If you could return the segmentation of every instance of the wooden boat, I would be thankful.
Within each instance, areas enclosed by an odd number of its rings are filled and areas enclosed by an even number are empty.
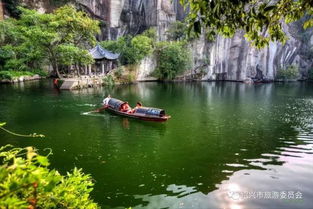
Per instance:
[[[114,98],[109,98],[111,99],[107,102],[109,103],[102,108],[105,109],[105,110],[122,116],[139,119],[149,121],[153,121],[162,122],[166,121],[172,117],[170,116],[165,114],[165,110],[156,108],[148,107],[138,107],[133,109],[129,111],[122,111],[122,106],[128,103],[125,102]]]

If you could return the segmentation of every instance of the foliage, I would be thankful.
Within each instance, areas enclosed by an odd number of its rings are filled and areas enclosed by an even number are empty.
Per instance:
[[[139,63],[142,59],[153,51],[153,39],[150,37],[153,37],[153,30],[149,31],[147,31],[140,35],[138,35],[134,37],[129,36],[129,35],[118,38],[116,41],[109,40],[101,42],[100,45],[105,48],[111,51],[116,53],[120,53],[120,60],[121,64],[126,65],[131,64],[135,64]]]
[[[190,68],[191,64],[191,57],[190,52],[186,46],[184,42],[159,42],[156,51],[157,57],[157,61],[158,65],[156,70],[155,73],[158,78],[162,80],[166,79],[170,79],[170,80],[174,79],[176,75]]]
[[[142,35],[147,37],[151,39],[153,42],[157,40],[156,28],[150,28],[146,30],[142,33]]]
[[[8,71],[0,71],[0,79],[7,79],[12,80],[19,77],[24,76],[31,76],[38,75],[42,77],[47,77],[48,75],[48,73],[47,72],[40,69],[34,69],[30,72],[31,71],[16,71],[12,70]]]
[[[279,41],[284,43],[287,39],[287,38],[282,28],[283,23],[289,23],[297,20],[307,14],[312,15],[313,13],[313,5],[311,0],[300,0],[296,1],[292,0],[268,1],[244,0],[229,1],[219,0],[214,1],[198,0],[180,0],[181,3],[188,7],[190,11],[188,16],[189,30],[193,30],[198,34],[202,32],[206,29],[208,38],[213,39],[217,33],[228,37],[232,37],[236,31],[241,30],[245,31],[245,37],[255,46],[260,48],[268,45],[270,41]],[[313,26],[313,21],[312,17],[305,22],[303,26],[305,29]]]
[[[277,71],[276,78],[279,79],[287,80],[288,79],[297,79],[299,75],[298,68],[296,66],[292,65],[289,66],[285,69],[280,69]]]
[[[75,64],[80,65],[89,64],[93,61],[84,48],[95,45],[95,36],[99,31],[98,21],[93,20],[88,17],[86,13],[80,11],[76,11],[73,6],[68,5],[57,9],[52,14],[41,14],[36,11],[23,8],[19,8],[21,12],[20,19],[17,20],[12,18],[0,22],[0,49],[5,52],[5,56],[0,57],[0,63],[4,63],[2,67],[7,70],[17,70],[15,65],[10,64],[11,60],[19,60],[12,63],[20,62],[23,69],[18,70],[30,70],[34,68],[39,68],[47,61],[51,64],[56,74],[60,77],[59,69],[59,65],[70,65]],[[6,66],[8,62],[10,65]]]
[[[34,74],[34,73],[26,71],[0,71],[0,79],[7,79],[11,80],[15,78],[17,78],[21,76],[33,76]]]
[[[122,67],[118,67],[117,70],[114,71],[114,76],[117,78],[121,78],[121,77],[123,74],[123,68]]]
[[[133,54],[135,62],[136,63],[132,63],[134,64],[139,62],[140,61],[146,56],[152,52],[152,39],[146,36],[142,35],[136,35],[131,41],[131,45],[133,49],[134,55]]]
[[[107,86],[114,86],[115,84],[115,83],[114,79],[112,75],[108,75],[104,77],[103,80],[103,84]]]
[[[46,156],[41,155],[37,153],[37,150],[31,147],[21,148],[14,148],[9,145],[0,148],[0,155],[1,159],[0,170],[0,208],[98,208],[97,204],[90,199],[90,194],[93,184],[90,175],[83,174],[80,169],[74,168],[73,172],[63,176],[57,170],[49,169],[50,161],[49,163],[48,157],[51,153]]]
[[[47,77],[48,76],[48,72],[41,69],[32,69],[32,71],[31,72],[38,75],[42,77]]]
[[[92,57],[90,56],[88,51],[77,47],[72,44],[63,44],[58,47],[57,51],[60,58],[60,64],[66,65],[68,66],[76,64],[81,65],[92,64],[94,61]]]
[[[179,21],[178,21],[171,23],[171,24],[166,32],[168,39],[171,40],[177,41],[178,40],[186,40],[190,41],[192,40],[196,37],[194,32],[190,32],[190,34],[188,34],[188,27],[186,23]]]
[[[133,83],[136,79],[134,74],[130,73],[129,75],[128,73],[127,79],[127,83]]]

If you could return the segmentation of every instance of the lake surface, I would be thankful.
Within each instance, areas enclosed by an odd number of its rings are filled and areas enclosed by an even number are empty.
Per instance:
[[[39,139],[19,138],[8,134],[0,130],[0,145],[11,144],[18,146],[35,146],[44,154],[44,148],[52,148],[53,153],[51,157],[52,167],[59,169],[63,174],[76,166],[91,174],[95,181],[95,189],[91,196],[104,208],[195,208],[228,208],[232,209],[279,208],[312,208],[313,189],[313,84],[301,83],[247,85],[240,83],[221,82],[185,83],[146,83],[69,92],[53,90],[51,81],[37,81],[23,84],[9,85],[0,85],[0,121],[7,121],[6,128],[19,133],[45,133],[46,138]],[[165,123],[148,122],[124,118],[107,113],[101,114],[87,112],[100,106],[102,98],[109,93],[115,97],[128,101],[132,106],[139,100],[145,105],[163,108],[173,117]]]

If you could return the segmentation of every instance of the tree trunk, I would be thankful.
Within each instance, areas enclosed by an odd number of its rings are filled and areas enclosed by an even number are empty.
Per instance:
[[[55,62],[53,65],[53,68],[56,73],[57,77],[61,79],[62,78],[63,78],[60,73],[58,67],[58,66]]]
[[[79,65],[75,64],[75,66],[76,72],[78,77],[80,77],[80,69]]]
[[[48,47],[48,50],[50,54],[50,60],[49,58],[51,65],[52,63],[53,70],[56,74],[58,78],[62,79],[63,78],[60,73],[58,67],[58,65],[56,57],[54,54],[52,49]]]

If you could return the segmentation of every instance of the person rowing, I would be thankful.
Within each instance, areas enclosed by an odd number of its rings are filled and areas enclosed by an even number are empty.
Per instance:
[[[103,103],[104,107],[107,107],[109,102],[111,98],[110,93],[105,99],[104,97]]]

